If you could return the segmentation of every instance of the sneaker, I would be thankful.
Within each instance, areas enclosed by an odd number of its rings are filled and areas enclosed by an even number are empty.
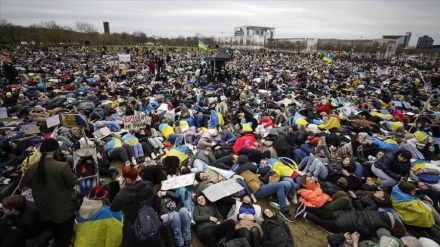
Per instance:
[[[191,224],[190,222],[191,226],[196,226],[196,224],[194,220],[192,218],[191,220]]]
[[[295,219],[299,217],[303,216],[303,215],[305,212],[306,208],[304,204],[302,203],[300,203],[297,208],[295,214]]]
[[[151,153],[151,158],[154,160],[158,157],[154,154],[156,153]]]
[[[295,195],[291,197],[293,204],[296,205],[298,204],[298,199],[296,193]]]
[[[280,210],[280,205],[277,203],[272,201],[268,204],[273,208],[274,208],[278,210]]]
[[[289,206],[290,206],[290,203],[287,197],[285,197],[286,205]]]
[[[289,210],[287,210],[283,212],[281,211],[279,211],[279,213],[286,221],[291,222],[295,222],[295,221],[294,217],[290,214]]]
[[[254,203],[257,203],[257,200],[254,194],[252,193],[251,192],[250,196]]]
[[[132,157],[132,164],[137,165],[137,162],[135,157]]]

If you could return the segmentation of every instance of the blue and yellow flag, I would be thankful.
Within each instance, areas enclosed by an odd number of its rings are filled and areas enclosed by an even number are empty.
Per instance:
[[[199,49],[207,51],[206,50],[209,48],[207,46],[203,41],[199,40],[198,47]]]
[[[323,57],[323,61],[330,63],[333,61],[333,58],[327,54]]]

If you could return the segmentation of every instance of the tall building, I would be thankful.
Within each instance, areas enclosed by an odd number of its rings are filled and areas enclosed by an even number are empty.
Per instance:
[[[275,28],[270,27],[252,26],[242,26],[233,28],[233,36],[226,37],[222,37],[218,38],[218,42],[224,45],[252,46],[265,46],[266,42],[274,37]]]
[[[385,35],[384,34],[383,39],[392,39],[397,41],[398,48],[399,47],[406,48],[409,44],[411,36],[411,32],[408,32],[404,35]]]
[[[104,32],[104,34],[109,35],[110,35],[110,29],[109,22],[103,22]]]
[[[431,47],[433,45],[434,41],[432,38],[426,35],[422,36],[424,37],[419,37],[418,39],[416,48],[421,49],[427,49]]]

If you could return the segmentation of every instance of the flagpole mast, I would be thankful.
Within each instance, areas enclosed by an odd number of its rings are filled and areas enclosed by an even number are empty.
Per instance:
[[[408,131],[409,132],[411,132],[412,129],[416,123],[421,113],[426,110],[427,105],[428,105],[431,100],[433,96],[433,94],[431,94],[431,95],[425,103],[422,109],[419,113],[418,115],[414,121],[414,122]]]

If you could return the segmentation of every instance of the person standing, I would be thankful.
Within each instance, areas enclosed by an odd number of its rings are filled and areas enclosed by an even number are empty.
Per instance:
[[[48,222],[53,233],[55,243],[57,247],[65,247],[70,246],[73,234],[73,230],[75,215],[78,205],[76,194],[74,187],[77,183],[77,177],[66,163],[57,161],[52,158],[59,147],[58,141],[52,138],[43,141],[39,149],[42,154],[39,163],[30,167],[23,177],[23,185],[31,188],[33,197],[42,222]]]

